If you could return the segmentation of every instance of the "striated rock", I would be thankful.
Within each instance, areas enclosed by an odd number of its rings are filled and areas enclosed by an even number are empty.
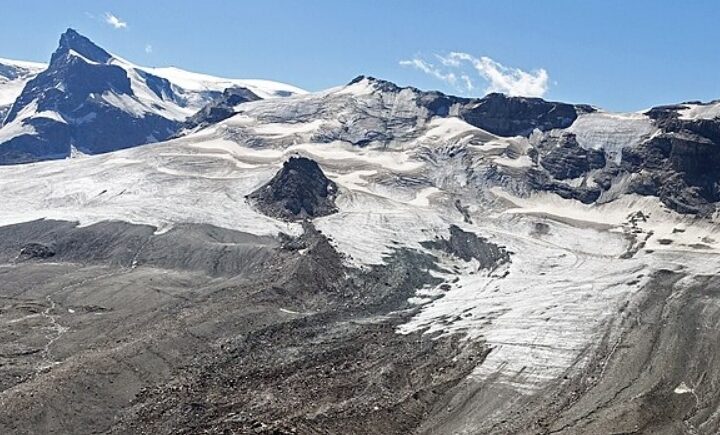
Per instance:
[[[547,173],[536,169],[532,169],[526,173],[525,180],[533,190],[542,191],[546,191],[554,193],[566,199],[574,199],[582,202],[588,204],[595,202],[599,197],[601,193],[600,187],[583,185],[579,186],[572,186],[566,183],[552,179]]]
[[[526,136],[536,129],[544,131],[560,128],[567,128],[574,122],[580,112],[589,112],[594,110],[588,106],[575,106],[570,104],[554,102],[549,102],[539,98],[510,97],[499,93],[492,93],[479,100],[468,101],[467,105],[460,110],[460,117],[472,125],[501,136]]]
[[[542,157],[540,163],[554,178],[561,180],[576,178],[581,176],[594,169],[599,169],[605,167],[606,161],[604,152],[600,150],[587,149],[580,147],[574,134],[565,134],[558,138],[547,138],[544,147],[550,147],[549,152]]]
[[[667,206],[681,213],[709,215],[716,209],[715,205],[720,199],[720,139],[720,122],[715,119],[681,119],[677,112],[684,107],[680,106],[667,106],[651,109],[648,113],[664,131],[660,134],[634,148],[624,148],[621,164],[623,169],[636,174],[630,187],[631,191],[639,194],[656,196]]]

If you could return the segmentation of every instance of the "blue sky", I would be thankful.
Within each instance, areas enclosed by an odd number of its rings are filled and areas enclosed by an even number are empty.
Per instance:
[[[613,110],[638,110],[663,103],[720,98],[720,25],[720,1],[582,1],[578,0],[450,1],[391,0],[353,1],[280,1],[91,0],[57,1],[11,0],[2,4],[0,19],[0,57],[47,62],[64,28],[75,28],[105,48],[132,61],[149,66],[170,66],[235,78],[265,78],[287,82],[313,91],[344,83],[363,73],[407,85],[465,95],[482,95],[490,89],[543,95],[547,99],[589,103]],[[109,24],[107,13],[118,19]]]

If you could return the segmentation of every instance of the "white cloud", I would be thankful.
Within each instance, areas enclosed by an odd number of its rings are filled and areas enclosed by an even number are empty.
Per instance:
[[[416,58],[411,60],[406,60],[400,61],[400,65],[405,66],[410,66],[415,68],[421,71],[447,83],[454,86],[457,82],[457,77],[452,73],[448,73],[444,74],[438,69],[431,64],[421,59]]]
[[[527,72],[517,68],[506,67],[490,58],[485,56],[478,58],[466,53],[454,52],[448,57],[459,62],[467,62],[471,64],[480,75],[488,81],[488,87],[485,91],[492,92],[503,92],[513,96],[518,96],[541,97],[547,92],[549,84],[549,76],[545,69],[541,69],[531,72]]]
[[[444,57],[440,55],[436,54],[435,53],[435,57],[445,66],[452,67],[460,67],[460,63],[458,60],[448,56],[449,57]]]
[[[148,44],[145,47],[145,53],[149,54],[152,53],[153,49],[152,45]]]
[[[110,25],[116,29],[123,29],[127,27],[127,22],[125,22],[120,19],[114,15],[108,12],[106,12],[105,17],[105,22]]]
[[[485,92],[500,92],[513,96],[541,97],[545,95],[549,87],[549,76],[546,70],[542,68],[531,72],[524,71],[518,68],[507,67],[486,56],[477,57],[461,52],[452,52],[445,56],[435,55],[443,68],[438,67],[419,58],[399,62],[402,66],[410,66],[442,80],[451,85],[459,91],[470,92],[474,90],[475,86],[471,77],[471,73],[478,75],[480,79],[486,83]],[[457,70],[461,80],[457,80],[457,75],[449,70]],[[447,79],[452,76],[452,80]]]

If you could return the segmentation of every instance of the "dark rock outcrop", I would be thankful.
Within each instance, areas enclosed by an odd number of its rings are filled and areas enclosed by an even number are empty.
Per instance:
[[[532,169],[526,173],[526,181],[533,190],[540,191],[546,191],[554,193],[565,199],[574,199],[586,204],[594,203],[600,196],[602,192],[600,188],[596,186],[588,186],[584,184],[579,186],[572,186],[566,183],[554,179],[545,172],[536,169]]]
[[[260,100],[261,98],[247,88],[239,87],[233,87],[225,90],[221,96],[216,101],[212,102],[203,108],[197,113],[184,122],[183,128],[192,129],[219,122],[232,116],[236,113],[234,107],[242,103]]]
[[[613,178],[619,174],[616,166],[606,160],[605,153],[601,150],[586,149],[580,146],[573,134],[565,133],[561,135],[548,135],[534,148],[527,153],[537,166],[528,169],[522,176],[522,181],[533,191],[545,191],[554,193],[566,199],[574,199],[586,204],[594,203],[600,196],[603,190],[607,190],[611,186]],[[566,180],[578,178],[585,176],[581,183],[569,184]],[[591,175],[593,183],[589,183],[590,179],[589,174],[596,170],[600,170]]]
[[[38,243],[28,243],[22,247],[20,251],[18,256],[18,260],[24,261],[34,259],[46,259],[55,256],[56,253],[54,248],[50,246],[44,244]]]
[[[304,157],[293,157],[284,163],[282,168],[269,182],[258,189],[247,197],[250,202],[263,213],[269,216],[289,221],[293,221],[324,216],[337,212],[334,202],[337,191],[337,185],[326,177],[316,162]]]
[[[685,105],[655,107],[646,113],[663,132],[636,147],[623,149],[621,168],[633,174],[630,190],[636,194],[657,196],[667,206],[681,213],[695,214],[703,216],[711,214],[716,208],[715,203],[720,202],[720,119],[682,119],[679,114]]]
[[[588,106],[575,106],[570,104],[555,102],[549,102],[539,98],[511,97],[498,93],[492,93],[481,99],[468,101],[460,110],[460,117],[472,125],[501,136],[526,136],[536,129],[544,131],[560,128],[567,128],[574,122],[580,112],[590,112],[595,110]]]
[[[543,131],[569,127],[575,120],[579,113],[586,113],[596,111],[592,107],[585,105],[575,105],[557,102],[551,102],[538,98],[512,97],[499,93],[492,93],[482,98],[466,98],[447,95],[437,91],[423,91],[413,87],[401,87],[388,81],[366,76],[359,76],[350,82],[351,85],[368,79],[379,92],[388,93],[398,93],[404,90],[411,90],[416,96],[416,103],[421,107],[428,109],[429,113],[436,116],[449,116],[454,110],[459,117],[470,124],[497,135],[508,137],[521,135],[526,137],[536,129]]]
[[[427,248],[440,250],[455,256],[465,261],[471,261],[473,258],[479,262],[479,269],[486,269],[491,270],[501,265],[510,261],[510,253],[503,247],[495,244],[482,237],[477,236],[475,233],[465,231],[455,225],[450,225],[450,237],[447,239],[441,238],[431,241],[421,242],[422,246]]]
[[[576,178],[581,176],[594,169],[600,169],[606,166],[606,159],[603,150],[583,149],[578,143],[574,134],[565,134],[558,138],[549,138],[541,145],[550,149],[540,160],[540,165],[544,168],[556,179],[561,180]]]

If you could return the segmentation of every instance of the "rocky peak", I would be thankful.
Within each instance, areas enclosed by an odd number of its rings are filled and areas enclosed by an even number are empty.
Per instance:
[[[406,88],[401,87],[392,82],[371,76],[361,75],[355,78],[348,83],[348,86],[350,86],[366,81],[375,88],[379,91],[384,92],[392,92],[394,93],[399,92]]]
[[[55,63],[72,50],[91,61],[101,63],[105,63],[113,57],[109,53],[95,44],[88,38],[82,35],[70,27],[61,35],[58,48],[53,54],[51,58],[51,64]]]
[[[83,117],[82,106],[92,99],[91,95],[99,95],[109,91],[119,94],[132,94],[131,84],[126,72],[119,66],[106,63],[112,56],[87,38],[69,28],[61,37],[58,49],[53,53],[49,66],[30,81],[14,103],[8,114],[5,122],[8,123],[14,119],[22,109],[35,101],[38,105],[38,110],[46,110],[74,117]],[[73,56],[72,51],[78,54]]]
[[[246,197],[262,212],[269,216],[285,220],[292,221],[329,215],[337,211],[334,202],[337,191],[337,185],[327,178],[317,163],[310,159],[303,157],[291,157],[270,181]]]

